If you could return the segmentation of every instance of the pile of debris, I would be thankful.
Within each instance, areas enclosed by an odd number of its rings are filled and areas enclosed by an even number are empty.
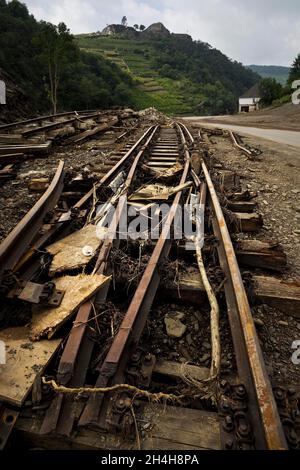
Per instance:
[[[162,113],[155,108],[154,107],[150,107],[143,110],[139,111],[139,117],[148,119],[147,120],[147,121],[154,122],[158,124],[167,124],[172,121],[168,118]]]

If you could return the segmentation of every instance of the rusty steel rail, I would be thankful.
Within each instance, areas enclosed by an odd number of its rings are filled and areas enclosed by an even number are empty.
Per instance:
[[[211,205],[213,210],[213,227],[215,235],[219,241],[218,252],[221,267],[226,275],[226,280],[224,286],[228,310],[228,314],[237,362],[238,372],[247,389],[250,404],[249,409],[257,449],[284,450],[288,448],[270,381],[267,372],[247,296],[235,254],[231,239],[217,195],[206,165],[202,161],[202,168],[210,196]],[[195,143],[193,138],[186,126],[182,125],[191,142]]]
[[[79,309],[73,326],[63,351],[58,367],[57,378],[58,382],[64,385],[75,386],[83,386],[86,373],[93,349],[94,343],[87,338],[88,322],[93,310],[92,304],[96,299],[94,298],[84,303]],[[107,265],[107,261],[112,247],[120,245],[117,236],[117,232],[121,216],[125,208],[127,201],[127,191],[134,179],[138,165],[157,133],[159,126],[153,126],[149,135],[148,130],[146,134],[148,138],[135,157],[125,183],[124,193],[120,196],[117,206],[110,228],[110,238],[103,243],[94,270],[98,274],[110,275],[112,271]],[[74,420],[74,415],[72,411],[73,404],[70,398],[57,395],[52,402],[43,422],[40,432],[43,434],[48,434],[55,431],[64,435],[70,435],[72,431]],[[98,302],[105,303],[110,283],[108,283],[97,293],[97,298]],[[140,138],[134,147],[141,141]]]
[[[17,127],[32,124],[36,122],[40,122],[44,120],[48,120],[57,118],[62,117],[74,115],[82,115],[94,113],[98,112],[95,110],[88,110],[86,111],[73,111],[49,115],[41,116],[11,123],[7,124],[4,124],[0,125],[0,132],[4,130],[8,130]]]
[[[248,149],[243,146],[240,145],[237,140],[236,137],[235,133],[232,131],[230,130],[228,131],[232,141],[235,146],[247,154],[247,155],[252,156],[252,152]]]
[[[74,386],[79,385],[84,383],[85,375],[92,352],[93,344],[84,333],[86,324],[80,324],[81,318],[89,318],[91,311],[91,303],[87,301],[79,310],[77,318],[80,327],[72,329],[70,337],[67,343],[66,351],[62,357],[62,364],[66,359],[70,361],[74,358],[74,367],[76,362],[77,367],[76,376],[72,377]],[[150,126],[144,133],[119,161],[100,181],[97,185],[98,188],[110,183],[120,170],[128,163],[134,155],[136,151],[139,151],[137,158],[141,157],[143,151],[148,147],[142,144],[156,131],[157,126]],[[58,395],[53,401],[53,405],[50,407],[51,413],[51,420],[44,424],[52,429],[55,429],[60,415],[60,411],[62,406],[61,420],[65,425],[64,431],[68,434],[68,429],[73,426],[72,409],[70,413],[70,402],[66,399],[65,404],[62,396]],[[24,254],[26,254],[28,248],[23,245],[24,241],[21,236],[25,228],[22,223],[26,219],[27,222],[30,214],[29,212],[20,223],[7,238],[0,247],[0,262],[2,253],[3,259],[7,256],[7,249],[16,243],[18,253],[17,260]],[[65,226],[71,219],[63,222],[59,222],[47,233],[42,236],[31,248],[32,252],[43,247],[57,232],[60,228]],[[94,191],[90,190],[74,207],[81,210],[91,199]],[[9,429],[4,422],[2,428],[0,422],[0,436],[2,432],[6,442],[15,420]],[[63,163],[62,161],[54,179],[57,180],[59,169],[63,177]],[[54,184],[53,179],[51,186],[37,204],[44,198]],[[60,375],[64,370],[62,365],[59,371]],[[33,274],[35,268],[28,270]],[[7,264],[10,266],[15,264],[16,260],[12,263]],[[33,237],[37,230],[32,226],[34,229]],[[103,292],[104,299],[107,292]],[[28,235],[33,233],[33,229]],[[68,383],[67,378],[66,381],[63,383]],[[133,170],[131,167],[131,175]],[[4,438],[3,445],[5,445]]]
[[[28,249],[33,239],[42,225],[45,215],[54,208],[62,192],[65,173],[64,168],[64,162],[60,161],[54,177],[50,185],[44,194],[10,233],[0,245],[0,282],[5,272],[13,270],[20,259]]]
[[[115,176],[125,163],[132,157],[134,153],[139,147],[147,137],[148,137],[155,127],[156,126],[151,126],[126,153],[106,175],[95,185],[95,189],[110,183]],[[94,193],[94,188],[93,188],[85,195],[75,204],[74,208],[83,208],[93,195]]]
[[[93,197],[95,189],[99,189],[105,185],[109,184],[114,178],[121,169],[128,163],[129,163],[135,152],[155,127],[156,126],[151,126],[141,137],[126,153],[106,175],[89,191],[75,204],[69,212],[65,214],[62,220],[60,219],[52,228],[36,241],[34,243],[28,256],[32,256],[33,252],[41,249],[48,241],[54,237],[57,232],[62,230],[66,227],[68,223],[72,221],[72,211],[75,210],[76,211],[81,210],[85,207],[87,203],[91,201]]]
[[[164,257],[168,255],[171,247],[170,232],[182,195],[182,190],[175,197],[165,222],[163,226],[161,235],[155,247],[128,309],[106,357],[99,371],[99,375],[94,387],[105,387],[113,383],[122,383],[124,379],[124,372],[126,364],[130,354],[130,349],[138,343],[143,331],[156,293],[160,282],[160,275],[158,269],[159,263]],[[103,420],[101,416],[102,408],[104,404],[104,394],[90,396],[81,416],[79,422],[79,426],[86,426],[93,425],[99,427],[106,427],[105,409]],[[185,165],[183,171],[180,184],[184,184],[188,174],[190,166],[190,156],[182,130],[178,126],[178,130],[181,136],[181,142],[184,146]]]
[[[69,124],[76,122],[79,118],[79,116],[75,115],[74,117],[61,121],[58,121],[47,124],[34,128],[29,129],[27,130],[21,131],[21,133],[23,137],[27,137],[40,132],[46,132],[53,129]],[[92,118],[101,116],[102,114],[100,111],[99,113],[95,113],[87,115],[80,116],[80,121],[81,120],[84,120]]]
[[[269,378],[266,369],[251,311],[232,243],[218,198],[204,161],[202,167],[210,194],[211,202],[214,214],[213,225],[215,235],[219,241],[218,252],[221,266],[226,276],[226,281],[224,285],[232,336],[235,350],[239,376],[246,386],[250,401],[250,410],[257,448],[273,450],[288,449]]]
[[[157,125],[152,132],[144,145],[135,158],[128,175],[125,184],[126,191],[120,196],[110,229],[110,238],[104,242],[99,254],[94,270],[98,274],[103,274],[107,275],[107,261],[114,241],[119,242],[117,239],[117,232],[121,216],[125,208],[126,202],[127,190],[130,186],[134,178],[138,164],[145,152],[145,151],[151,143],[158,129]],[[71,334],[62,355],[59,368],[59,378],[62,379],[70,378],[72,374],[76,355],[75,350],[78,354],[80,342],[76,341],[76,344],[70,348],[72,342]],[[78,327],[74,328],[78,341],[78,330],[81,330],[82,335],[85,331],[87,326],[86,322],[88,318],[84,321],[81,317],[80,323],[83,324],[81,328]],[[92,309],[90,302],[88,302],[81,308],[85,311],[88,306],[90,313]],[[105,286],[106,291],[109,286]],[[79,323],[77,319],[75,323]]]

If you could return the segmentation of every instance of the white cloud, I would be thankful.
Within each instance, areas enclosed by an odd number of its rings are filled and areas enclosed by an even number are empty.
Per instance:
[[[148,25],[153,22],[162,21],[171,31],[191,34],[193,38],[202,40],[221,50],[229,56],[246,64],[254,63],[263,64],[289,65],[293,59],[300,51],[300,0],[250,0],[184,0],[119,0],[110,1],[104,0],[54,0],[50,2],[45,0],[24,0],[31,12],[39,19],[43,19],[56,23],[63,21],[70,27],[73,33],[90,32],[100,30],[107,24],[120,22],[123,15],[127,16],[130,24],[138,23]]]

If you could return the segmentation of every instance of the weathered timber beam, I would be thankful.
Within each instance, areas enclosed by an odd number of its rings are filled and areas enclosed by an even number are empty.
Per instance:
[[[272,277],[260,276],[253,276],[254,286],[254,292],[255,296],[258,300],[282,311],[288,315],[291,315],[300,319],[300,284],[293,281],[283,281]]]
[[[282,272],[287,267],[287,258],[281,246],[276,242],[272,241],[250,240],[241,240],[236,243],[235,250],[238,261],[240,265],[250,266]]]

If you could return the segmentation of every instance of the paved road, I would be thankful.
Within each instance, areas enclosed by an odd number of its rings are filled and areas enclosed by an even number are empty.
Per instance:
[[[265,129],[253,127],[249,127],[233,125],[216,123],[209,123],[202,121],[206,127],[212,126],[215,127],[227,129],[230,129],[241,134],[246,134],[270,140],[277,142],[281,144],[290,145],[296,147],[300,147],[300,132],[272,129]],[[190,120],[202,122],[195,117]]]

